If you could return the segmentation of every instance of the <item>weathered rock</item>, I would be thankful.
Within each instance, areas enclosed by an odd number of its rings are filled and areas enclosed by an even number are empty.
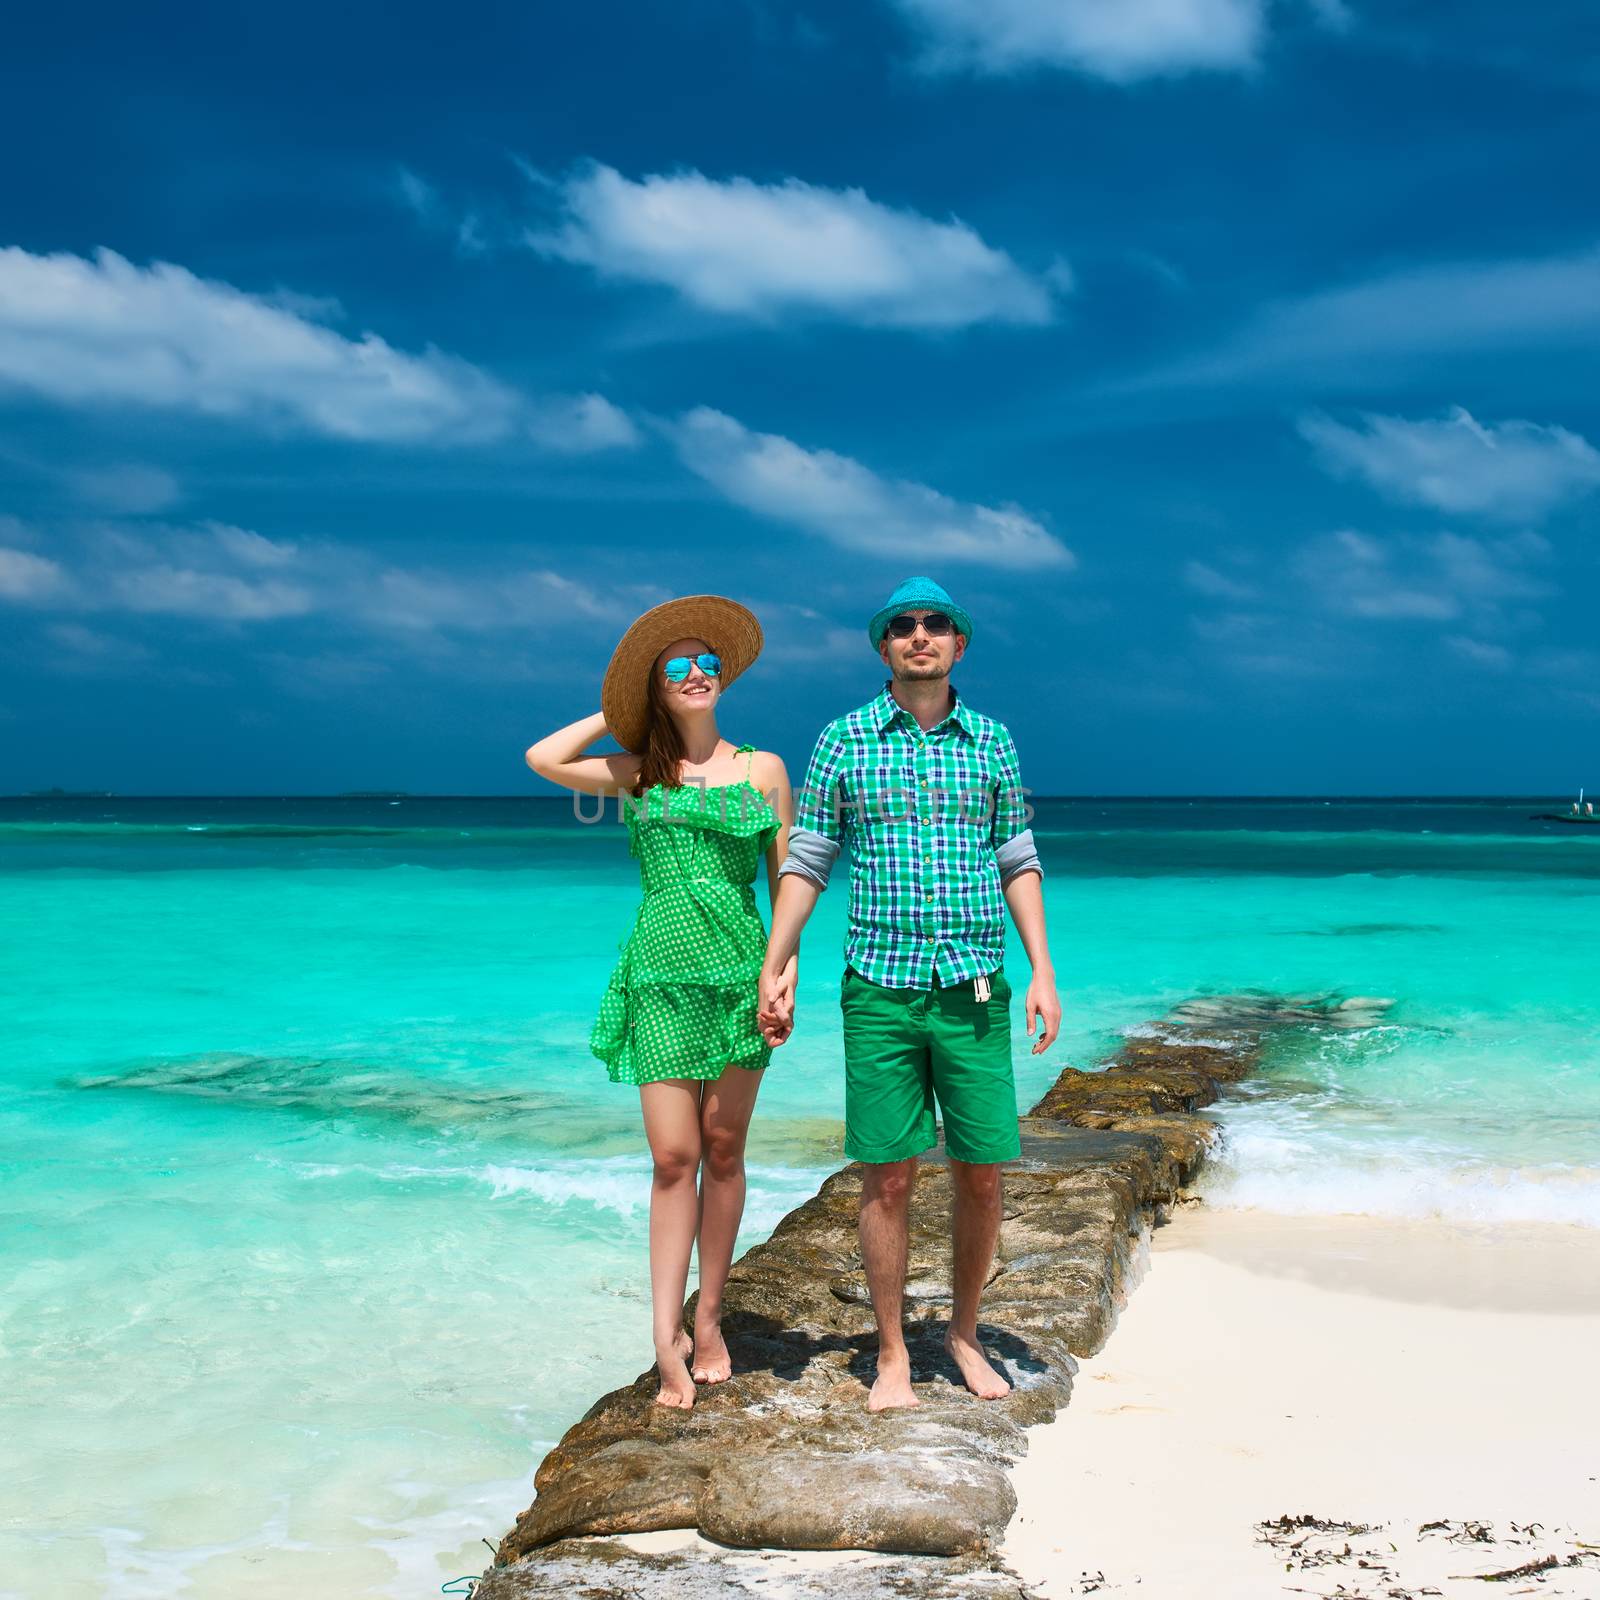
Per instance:
[[[625,1439],[609,1444],[572,1465],[520,1517],[501,1547],[506,1556],[577,1534],[637,1532],[695,1526],[700,1497],[712,1464],[710,1454],[681,1442],[674,1446],[646,1440]]]
[[[1286,1024],[1318,1024],[1342,1027],[1367,1026],[1380,1019],[1393,1003],[1391,999],[1365,996],[1343,997],[1331,992],[1284,996],[1262,991],[1243,991],[1229,995],[1198,997],[1178,1004],[1169,1015],[1172,1021],[1235,1029]]]
[[[682,1552],[644,1553],[611,1539],[567,1540],[540,1551],[538,1559],[490,1569],[474,1588],[474,1600],[677,1600],[857,1600],[1034,1600],[1015,1575],[987,1558],[866,1554],[816,1570],[798,1566],[792,1557],[742,1552],[725,1554],[697,1548]]]
[[[1004,1470],[965,1455],[878,1450],[868,1454],[790,1451],[721,1460],[713,1467],[700,1503],[700,1528],[709,1539],[740,1548],[857,1549],[941,1555],[977,1552],[996,1541],[1016,1508],[1016,1495]]]
[[[1197,1114],[1176,1112],[1162,1115],[1142,1116],[1120,1120],[1114,1124],[1114,1131],[1147,1134],[1159,1140],[1175,1171],[1178,1184],[1187,1184],[1196,1175],[1206,1156],[1216,1143],[1220,1130],[1215,1122]]]
[[[722,1319],[736,1371],[730,1382],[703,1391],[690,1412],[656,1407],[652,1373],[600,1399],[548,1454],[535,1477],[537,1498],[502,1542],[476,1600],[549,1594],[748,1595],[767,1583],[759,1568],[696,1550],[651,1558],[589,1534],[690,1527],[726,1545],[910,1552],[797,1580],[786,1568],[782,1587],[794,1595],[1017,1595],[1014,1578],[954,1553],[992,1548],[1015,1506],[1005,1468],[1026,1450],[1026,1430],[1068,1403],[1076,1356],[1095,1353],[1109,1335],[1149,1230],[1182,1195],[1216,1138],[1216,1125],[1199,1111],[1254,1068],[1269,1030],[1284,1025],[1356,1026],[1381,1014],[1387,1001],[1249,993],[1187,1001],[1163,1021],[1136,1032],[1100,1071],[1066,1069],[1021,1123],[1023,1158],[1006,1173],[999,1245],[982,1306],[981,1339],[1015,1387],[1004,1400],[980,1403],[966,1392],[942,1343],[950,1302],[951,1178],[940,1156],[923,1163],[910,1221],[906,1324],[919,1407],[873,1415],[864,1410],[877,1344],[855,1233],[863,1168],[846,1166],[732,1267]]]

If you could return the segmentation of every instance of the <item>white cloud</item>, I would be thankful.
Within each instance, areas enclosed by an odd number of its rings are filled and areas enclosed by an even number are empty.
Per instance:
[[[632,181],[608,166],[595,165],[553,186],[565,210],[559,225],[527,234],[530,246],[540,253],[591,267],[607,278],[666,285],[700,307],[724,314],[770,319],[786,314],[833,317],[870,325],[927,329],[953,328],[989,321],[1040,325],[1053,317],[1053,291],[1070,282],[1070,270],[1058,262],[1049,283],[1029,273],[958,219],[943,222],[875,202],[858,189],[830,190],[792,179],[766,186],[741,177],[719,182],[693,171]]]
[[[1592,686],[1600,678],[1600,653],[1592,649],[1547,647],[1533,652],[1529,660],[1529,671],[1535,676],[1552,679],[1574,678]]]
[[[1002,75],[1040,67],[1078,71],[1119,83],[1199,71],[1248,71],[1257,64],[1265,35],[1266,0],[893,0],[923,40],[923,64],[928,70]]]
[[[284,295],[256,296],[166,262],[140,268],[108,249],[88,259],[65,253],[45,256],[11,246],[0,250],[0,389],[11,387],[66,405],[129,405],[295,427],[335,439],[396,443],[486,442],[510,437],[520,424],[547,449],[591,451],[602,434],[624,443],[626,418],[598,396],[581,396],[577,417],[563,429],[540,429],[546,411],[471,364],[432,348],[407,354],[370,332],[351,339],[316,320],[317,302]]]
[[[1348,528],[1301,543],[1271,564],[1253,587],[1210,581],[1218,571],[1192,559],[1183,568],[1185,582],[1218,603],[1190,617],[1190,632],[1205,644],[1208,660],[1227,670],[1274,681],[1311,677],[1346,679],[1396,670],[1385,640],[1397,629],[1433,640],[1455,660],[1497,671],[1512,667],[1517,659],[1509,645],[1544,626],[1537,604],[1555,592],[1544,571],[1553,553],[1549,542],[1533,532],[1487,540],[1446,532],[1427,537],[1380,538]]]
[[[1135,389],[1251,383],[1267,385],[1313,381],[1326,388],[1369,388],[1380,379],[1453,354],[1592,346],[1600,342],[1600,252],[1590,251],[1562,256],[1421,266],[1267,305],[1213,350],[1145,375],[1121,387]]]
[[[853,673],[866,642],[860,627],[847,627],[832,621],[811,607],[791,601],[768,600],[752,603],[751,608],[761,618],[765,640],[763,655],[769,662],[786,667],[804,666],[812,670],[835,668]]]
[[[1507,518],[1537,518],[1600,486],[1600,452],[1580,436],[1562,428],[1518,420],[1482,425],[1459,406],[1444,418],[1413,420],[1367,414],[1362,428],[1348,427],[1320,414],[1303,418],[1298,427],[1325,467],[1339,475],[1356,475],[1390,498],[1434,507],[1450,513],[1474,513]]]
[[[599,394],[589,394],[553,399],[534,408],[529,425],[530,435],[544,447],[566,454],[583,454],[618,448],[634,448],[640,441],[639,431],[627,414]]]
[[[384,563],[366,548],[335,542],[290,542],[269,539],[248,529],[212,522],[189,526],[99,526],[65,538],[59,561],[0,547],[0,599],[52,614],[164,615],[226,625],[254,626],[317,617],[335,619],[343,629],[415,639],[446,634],[470,635],[587,620],[618,628],[661,596],[633,585],[601,590],[546,568],[510,563],[476,572]],[[91,637],[82,624],[64,624],[63,643]]]
[[[83,659],[120,665],[148,659],[150,653],[144,646],[101,633],[74,622],[58,622],[50,625],[45,631],[52,641]]]
[[[39,602],[64,592],[67,586],[65,573],[56,561],[17,548],[0,547],[0,598],[25,603]]]
[[[1513,661],[1512,652],[1504,646],[1461,635],[1446,636],[1445,644],[1455,653],[1472,664],[1498,671],[1506,669]]]
[[[1254,600],[1258,593],[1254,586],[1231,577],[1208,564],[1192,559],[1185,562],[1182,573],[1185,583],[1191,588],[1210,597],[1237,600]]]
[[[1208,657],[1227,670],[1285,689],[1308,680],[1333,680],[1359,675],[1371,667],[1375,654],[1369,641],[1351,637],[1349,630],[1318,616],[1309,615],[1304,610],[1226,610],[1192,616],[1189,630],[1206,644]]]
[[[9,246],[0,250],[0,381],[66,404],[126,404],[287,423],[341,439],[400,442],[495,438],[506,432],[518,398],[488,375],[439,351],[405,354],[370,332],[353,341],[295,311],[164,262],[143,269],[106,249],[90,260],[66,253],[43,257]]]
[[[347,314],[341,301],[335,296],[309,294],[280,286],[258,297],[264,304],[290,313],[297,318],[316,323],[330,324],[345,320]]]
[[[1076,558],[1035,519],[1015,506],[991,507],[959,502],[921,483],[883,478],[855,460],[827,450],[809,451],[781,436],[752,432],[726,414],[701,406],[667,426],[684,463],[730,501],[756,513],[799,527],[845,549],[885,558],[979,562],[998,568],[1072,567]]]
[[[111,575],[105,598],[110,607],[134,612],[187,616],[218,621],[259,621],[306,615],[316,608],[313,594],[301,585],[277,579],[254,579],[227,573],[157,563]]]
[[[408,168],[400,165],[395,172],[395,192],[404,206],[425,222],[434,222],[442,212],[442,205],[437,191],[433,185]]]
[[[293,565],[299,552],[293,543],[269,539],[253,531],[222,523],[209,522],[203,525],[203,536],[212,540],[220,552],[244,568],[283,568]]]
[[[1292,570],[1326,609],[1352,619],[1451,621],[1464,618],[1495,629],[1518,619],[1510,607],[1549,595],[1549,585],[1528,570],[1549,556],[1549,544],[1534,535],[1487,542],[1447,532],[1430,537],[1381,541],[1350,529],[1305,544],[1292,559]]]
[[[455,213],[444,201],[436,187],[409,168],[401,166],[395,170],[393,191],[402,205],[430,230],[447,234],[452,237],[458,251],[464,255],[481,255],[489,250],[489,241],[485,234],[483,219],[475,212]]]
[[[1321,25],[1332,32],[1343,33],[1354,27],[1356,18],[1345,0],[1308,0],[1312,14]]]
[[[143,671],[154,659],[154,652],[138,641],[95,630],[73,621],[60,621],[48,624],[41,631],[47,648],[36,655],[37,662],[49,671],[70,677],[93,678],[118,678]],[[192,681],[187,670],[180,668],[176,674],[169,670],[165,675]]]
[[[546,625],[553,616],[569,621],[576,616],[624,622],[625,604],[551,570],[514,568],[507,571],[476,574],[391,566],[364,573],[358,581],[349,583],[346,602],[351,617],[372,627],[404,633],[460,632],[475,633]]]
[[[161,469],[136,463],[128,463],[103,468],[83,470],[71,476],[72,485],[81,499],[101,510],[126,514],[149,514],[169,509],[183,498],[181,487],[173,475]]]
[[[1484,540],[1445,532],[1421,542],[1427,557],[1436,563],[1445,581],[1469,603],[1492,605],[1544,597],[1552,592],[1546,580],[1533,576],[1528,569],[1544,565],[1553,553],[1549,541],[1532,531],[1494,540]]]

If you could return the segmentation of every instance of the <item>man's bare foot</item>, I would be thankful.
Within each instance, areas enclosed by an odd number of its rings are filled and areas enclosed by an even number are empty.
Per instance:
[[[879,1412],[887,1409],[917,1406],[921,1403],[911,1384],[909,1356],[902,1351],[897,1357],[886,1357],[880,1355],[876,1380],[870,1390],[867,1405],[869,1412]]]
[[[697,1323],[693,1346],[696,1358],[691,1373],[694,1383],[711,1385],[727,1381],[732,1375],[731,1357],[718,1324],[703,1328]]]
[[[967,1388],[980,1399],[1001,1399],[1011,1392],[1011,1384],[994,1369],[978,1342],[958,1335],[953,1330],[947,1330],[944,1342],[945,1349],[955,1363]]]
[[[689,1336],[680,1330],[667,1348],[657,1345],[657,1369],[661,1381],[655,1404],[678,1409],[691,1409],[695,1400],[695,1386],[688,1369],[687,1360],[694,1348]]]

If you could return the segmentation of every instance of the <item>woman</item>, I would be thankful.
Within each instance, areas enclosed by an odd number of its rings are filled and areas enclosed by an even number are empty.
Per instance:
[[[762,629],[748,609],[720,596],[695,596],[668,601],[635,620],[615,650],[603,682],[601,711],[553,733],[527,750],[527,762],[540,776],[583,793],[620,796],[632,854],[640,860],[644,899],[602,1001],[590,1043],[614,1081],[638,1085],[653,1168],[650,1216],[651,1289],[660,1404],[686,1408],[694,1404],[696,1382],[717,1383],[731,1376],[731,1361],[720,1328],[722,1296],[745,1199],[744,1148],[748,1123],[771,1048],[757,1024],[758,980],[766,939],[752,887],[762,853],[774,895],[794,810],[788,777],[778,756],[724,739],[716,722],[722,692],[761,651]],[[698,1244],[700,1282],[692,1342],[682,1328],[682,1312],[691,1248]],[[583,752],[609,731],[627,754],[588,756]],[[785,973],[786,995],[792,1004],[794,962]]]

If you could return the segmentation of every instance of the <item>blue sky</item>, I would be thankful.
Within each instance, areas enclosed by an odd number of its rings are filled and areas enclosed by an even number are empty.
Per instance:
[[[936,575],[977,619],[962,692],[1015,729],[1029,785],[1042,792],[1559,792],[1600,783],[1596,512],[1600,504],[1600,219],[1593,208],[1600,72],[1583,6],[1309,0],[683,0],[676,4],[35,8],[12,23],[0,84],[0,494],[0,791],[59,785],[134,792],[537,791],[520,751],[549,728],[597,707],[599,677],[621,627],[655,600],[710,588],[755,608],[769,648],[727,699],[723,729],[803,762],[820,722],[871,696],[882,679],[863,623],[901,576]]]

